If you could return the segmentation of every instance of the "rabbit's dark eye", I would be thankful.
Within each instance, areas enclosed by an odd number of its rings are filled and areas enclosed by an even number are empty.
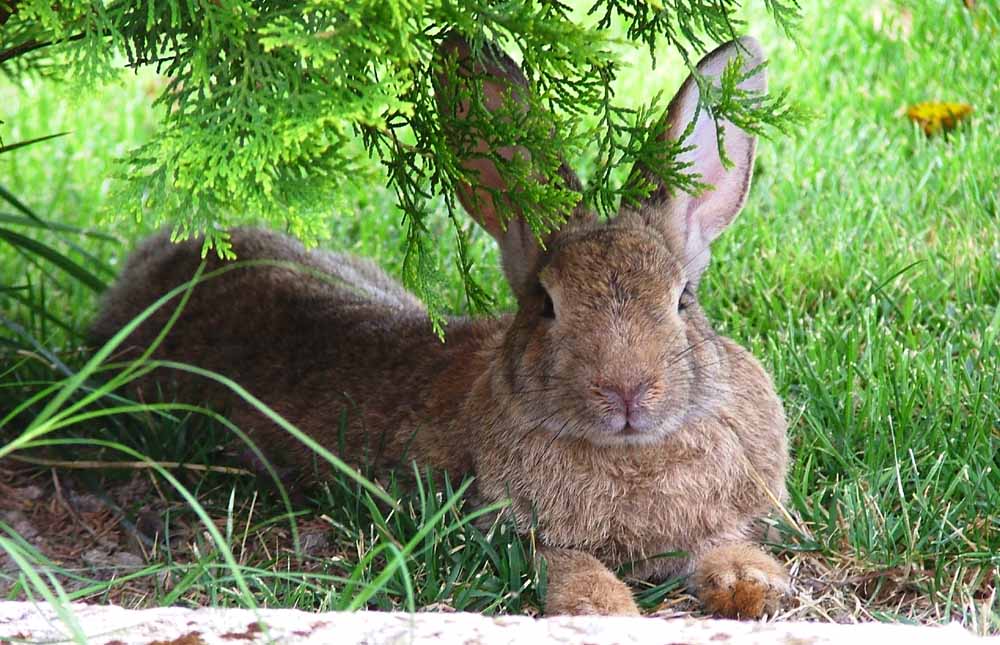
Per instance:
[[[694,297],[690,288],[690,284],[686,284],[681,293],[678,303],[678,312],[684,312],[693,301]]]
[[[555,315],[554,304],[550,296],[546,293],[544,297],[544,301],[541,316],[547,319],[554,319]]]

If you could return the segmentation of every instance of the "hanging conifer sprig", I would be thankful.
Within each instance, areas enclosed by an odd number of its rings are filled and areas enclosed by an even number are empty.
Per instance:
[[[330,217],[351,217],[352,213],[333,209],[346,184],[369,177],[372,159],[382,164],[404,215],[405,243],[404,279],[436,315],[434,245],[428,234],[429,201],[438,195],[450,196],[463,175],[445,139],[435,103],[435,81],[446,64],[438,50],[447,33],[460,34],[480,56],[485,43],[496,43],[521,61],[533,109],[473,113],[463,125],[487,134],[492,141],[527,149],[532,163],[499,161],[511,191],[510,198],[538,233],[557,225],[573,198],[554,174],[561,156],[571,161],[596,144],[597,167],[584,196],[602,212],[613,212],[622,198],[637,199],[648,187],[633,181],[615,188],[609,180],[613,169],[639,160],[670,185],[693,191],[698,185],[675,160],[679,147],[646,136],[664,105],[634,110],[617,104],[611,88],[619,65],[610,45],[620,32],[655,55],[661,47],[674,47],[684,58],[737,35],[739,0],[593,0],[584,23],[571,6],[552,0],[167,0],[158,1],[0,0],[0,69],[11,74],[53,60],[65,65],[67,75],[88,83],[113,74],[115,56],[124,55],[129,67],[154,66],[169,79],[156,101],[163,109],[163,123],[151,141],[126,158],[116,213],[173,224],[178,236],[206,232],[208,248],[229,254],[225,228],[248,221],[267,221],[312,243],[324,235]],[[730,73],[707,106],[716,118],[727,118],[753,131],[788,120],[784,98],[764,99],[739,92]],[[486,295],[470,281],[459,217],[453,217],[470,307],[487,307]],[[762,0],[779,24],[787,28],[799,9],[793,1]],[[537,181],[540,171],[549,172],[550,181]],[[470,83],[471,93],[481,92],[481,83]]]

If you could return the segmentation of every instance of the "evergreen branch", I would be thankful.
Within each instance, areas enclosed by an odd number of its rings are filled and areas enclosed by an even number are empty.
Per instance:
[[[576,20],[573,8],[557,0],[468,0],[457,3],[444,0],[214,0],[205,3],[68,0],[0,0],[3,34],[15,34],[22,44],[0,51],[0,64],[52,45],[73,77],[91,84],[116,70],[115,54],[123,53],[129,68],[153,66],[169,79],[155,102],[162,108],[162,126],[150,141],[124,159],[117,188],[117,213],[174,224],[178,237],[203,232],[218,254],[229,255],[227,228],[250,219],[269,221],[313,244],[324,233],[331,204],[343,199],[342,186],[381,167],[402,213],[404,283],[426,302],[437,330],[442,331],[443,299],[439,293],[437,244],[430,237],[433,216],[449,216],[469,310],[488,306],[488,298],[474,281],[463,227],[452,198],[457,185],[478,181],[457,161],[479,134],[508,189],[494,196],[503,217],[522,216],[539,237],[558,226],[580,196],[564,186],[558,168],[595,150],[598,157],[583,198],[605,215],[647,196],[653,187],[642,173],[618,182],[619,169],[639,163],[658,180],[676,190],[697,191],[702,186],[684,172],[679,145],[648,136],[663,108],[654,104],[637,108],[623,106],[611,89],[619,70],[615,47],[622,24],[625,39],[643,47],[652,59],[665,42],[693,69],[692,54],[740,33],[739,0],[586,0],[597,25],[585,26]],[[449,32],[462,35],[479,61],[493,42],[520,59],[530,96],[527,109],[513,104],[493,114],[483,108],[482,79],[468,84],[469,118],[450,121],[436,109],[442,63],[438,58],[440,42]],[[739,92],[737,77],[727,71],[718,89],[700,80],[708,113],[757,134],[788,128],[802,119],[783,94],[763,98]],[[798,0],[762,0],[776,23],[789,34],[799,11]],[[507,146],[526,151],[527,158],[508,161],[494,152]],[[444,196],[444,211],[432,200]]]

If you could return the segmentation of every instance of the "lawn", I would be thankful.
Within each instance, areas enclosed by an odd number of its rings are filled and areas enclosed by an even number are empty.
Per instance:
[[[785,616],[822,620],[960,621],[978,633],[1000,633],[1000,82],[1000,12],[982,1],[971,11],[960,0],[846,0],[834,9],[806,0],[796,46],[760,11],[747,14],[748,28],[769,51],[771,84],[815,115],[799,132],[762,141],[749,206],[717,245],[699,297],[720,330],[748,347],[770,368],[789,413],[793,461],[786,512],[776,514],[773,549],[791,565],[797,592]],[[161,79],[147,72],[88,92],[48,81],[0,82],[4,144],[67,130],[68,135],[0,155],[0,185],[43,220],[84,230],[53,232],[7,221],[26,214],[10,204],[0,207],[0,231],[42,240],[79,265],[68,272],[0,243],[0,408],[2,444],[24,439],[32,427],[55,445],[12,451],[0,464],[0,598],[53,597],[131,604],[250,605],[317,609],[446,607],[491,612],[535,612],[541,588],[529,564],[531,545],[502,525],[484,534],[469,522],[475,514],[459,493],[462,484],[401,494],[392,482],[382,482],[402,502],[392,511],[345,475],[309,497],[284,501],[271,483],[238,467],[224,421],[175,406],[165,410],[96,393],[85,406],[92,380],[56,406],[58,387],[87,363],[82,333],[94,312],[99,282],[110,282],[133,243],[152,231],[144,222],[117,219],[108,211],[118,157],[147,138],[157,125],[150,99]],[[381,177],[373,171],[371,188],[343,196],[355,216],[332,220],[329,246],[372,256],[392,272],[401,267],[399,216]],[[903,115],[907,106],[927,99],[971,103],[972,117],[948,135],[928,137]],[[676,60],[667,57],[651,75],[636,55],[636,67],[622,77],[618,93],[639,105],[662,91],[669,97],[683,77]],[[694,608],[677,580],[655,587],[635,585],[644,608],[665,616]],[[474,236],[475,276],[498,298],[499,308],[510,304],[488,235]],[[465,307],[458,269],[446,248],[441,257],[442,290],[456,313]],[[128,467],[108,468],[106,461],[129,461]]]

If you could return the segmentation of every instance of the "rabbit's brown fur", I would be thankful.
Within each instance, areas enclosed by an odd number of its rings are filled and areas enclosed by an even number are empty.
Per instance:
[[[427,423],[423,433],[415,430],[439,415],[434,410],[456,409],[463,401],[467,374],[455,372],[458,366],[470,366],[484,340],[496,331],[488,321],[451,321],[445,345],[430,330],[423,305],[369,261],[348,255],[308,252],[296,241],[269,231],[236,229],[231,241],[242,264],[195,287],[181,317],[152,357],[196,365],[229,376],[305,432],[339,453],[341,416],[349,420],[345,458],[357,466],[373,461],[388,469],[399,465],[406,452],[420,456],[420,463],[460,475],[472,472],[472,462],[467,439],[449,436],[453,423]],[[164,232],[145,241],[130,257],[119,280],[106,295],[92,334],[99,341],[108,338],[161,295],[191,279],[201,262],[199,240],[171,244]],[[299,467],[302,479],[311,478],[313,452],[247,405],[234,405],[229,416],[268,448],[279,465]],[[206,398],[224,406],[236,404],[224,387],[175,371],[160,370],[140,382],[141,396],[172,395]],[[172,316],[177,300],[155,312],[123,345],[128,353],[138,355]],[[256,260],[279,260],[334,276],[333,283],[288,266],[252,266]],[[206,261],[205,275],[228,265],[211,254]],[[411,429],[397,432],[379,432],[391,428]]]
[[[774,610],[789,581],[783,567],[752,543],[755,522],[783,495],[787,453],[784,413],[767,374],[747,351],[715,333],[694,298],[711,240],[736,216],[746,198],[754,151],[753,139],[726,123],[731,171],[718,162],[713,121],[697,111],[697,88],[690,78],[670,107],[666,136],[679,137],[693,117],[691,163],[716,189],[701,196],[674,195],[662,185],[647,204],[600,223],[579,205],[567,224],[541,247],[521,220],[502,228],[490,194],[465,187],[459,195],[470,212],[500,242],[505,270],[519,304],[517,313],[494,319],[451,319],[444,345],[430,331],[422,305],[370,262],[341,254],[304,250],[296,241],[261,230],[234,230],[232,243],[240,261],[275,260],[308,266],[326,279],[281,265],[238,267],[195,287],[184,311],[153,356],[198,365],[232,377],[305,432],[349,462],[396,469],[411,459],[457,476],[476,474],[478,496],[487,502],[509,498],[520,527],[536,522],[549,573],[548,613],[637,613],[629,589],[608,570],[627,564],[635,577],[654,579],[685,572],[709,610],[728,616],[755,617]],[[93,336],[106,340],[162,294],[191,278],[200,262],[200,241],[171,245],[162,234],[142,244],[105,300]],[[174,371],[178,392],[231,406],[230,416],[273,456],[307,474],[314,465],[313,453],[226,391]],[[525,83],[510,60],[498,54],[492,62],[476,63],[494,79],[483,88],[488,108],[494,109],[506,88],[522,92]],[[172,306],[160,309],[125,342],[137,351],[148,345],[168,320]],[[736,49],[732,43],[707,56],[700,66],[703,75],[717,77]],[[497,170],[480,158],[466,161],[489,188],[505,188]],[[745,81],[749,90],[763,90],[761,71]],[[756,43],[744,40],[751,64],[760,60]],[[449,51],[468,57],[465,45],[453,43]],[[570,171],[562,168],[569,187],[577,185]],[[156,373],[156,388],[172,382]],[[208,272],[224,265],[212,259]],[[655,557],[680,550],[679,557]],[[461,104],[452,116],[464,118]]]

